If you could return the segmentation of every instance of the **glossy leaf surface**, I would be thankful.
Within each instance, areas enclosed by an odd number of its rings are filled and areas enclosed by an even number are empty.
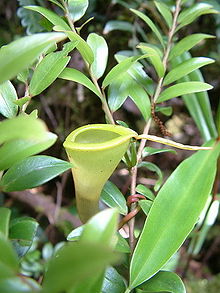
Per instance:
[[[157,73],[159,78],[163,77],[164,73],[165,73],[165,69],[162,61],[160,55],[156,49],[149,45],[144,43],[142,43],[138,45],[137,48],[140,48],[143,53],[145,54],[149,54],[149,57],[148,57],[153,65]]]
[[[157,192],[160,187],[163,181],[163,176],[162,172],[158,166],[153,163],[144,161],[142,162],[137,166],[140,167],[144,167],[150,170],[151,171],[156,172],[157,176],[158,174],[158,179],[155,184],[154,188],[155,192],[156,190]]]
[[[37,136],[39,140],[45,138],[46,130],[46,126],[41,120],[33,118],[29,116],[22,116],[24,115],[13,118],[5,120],[1,122],[0,123],[0,144],[13,139],[36,139]]]
[[[159,292],[182,293],[187,293],[184,285],[182,281],[178,275],[172,272],[166,271],[160,271],[150,279],[139,287],[137,291],[139,292],[137,293],[145,293],[150,292],[148,293]]]
[[[193,228],[206,202],[212,187],[214,181],[216,170],[216,164],[220,149],[219,143],[214,149],[207,151],[200,151],[183,161],[171,175],[158,193],[146,221],[132,258],[130,275],[131,277],[130,288],[134,288],[150,278],[161,268],[178,249]],[[206,172],[208,168],[209,173]]]
[[[43,156],[35,156],[26,158],[12,166],[4,175],[0,181],[0,185],[3,186],[5,191],[15,191],[29,189],[40,185],[52,179],[70,168],[73,166],[69,163],[56,158],[42,155]]]
[[[69,26],[62,18],[52,11],[44,7],[32,5],[28,6],[25,6],[25,8],[30,10],[35,11],[39,13],[47,19],[54,25],[56,26],[57,25],[61,26],[64,30],[70,30],[70,28]]]
[[[214,122],[209,99],[208,95],[206,91],[203,92],[194,93],[187,95],[183,95],[183,99],[201,134],[204,140],[207,141],[217,136],[216,128]],[[188,76],[183,77],[177,82],[182,82],[195,81],[204,82],[203,76],[199,70],[192,71]],[[174,67],[183,62],[191,58],[191,55],[186,52],[184,54],[176,58],[172,59],[172,64]]]
[[[9,80],[16,76],[19,72],[23,70],[33,63],[45,50],[50,44],[58,42],[65,39],[65,34],[61,33],[42,33],[24,37],[14,41],[6,46],[1,47],[0,52],[0,65],[1,63],[0,72],[0,84],[7,80]]]
[[[162,92],[158,98],[157,103],[160,103],[170,99],[176,97],[192,93],[200,92],[210,90],[213,88],[212,86],[206,83],[200,82],[195,82],[192,81],[188,82],[183,82],[172,86],[166,89]]]
[[[61,78],[67,80],[73,81],[79,83],[83,85],[92,91],[99,97],[101,98],[101,94],[97,89],[90,79],[81,72],[75,69],[71,68],[65,68],[59,76],[59,78]]]
[[[100,199],[108,206],[112,208],[117,208],[120,214],[125,215],[127,214],[128,210],[125,198],[121,192],[117,187],[117,186],[110,181],[107,181],[101,193],[101,195]]]
[[[8,237],[9,223],[11,214],[11,210],[7,208],[3,207],[0,207],[0,233],[2,233],[7,239]]]
[[[154,33],[160,42],[163,47],[164,47],[164,43],[163,38],[160,31],[159,30],[149,17],[147,16],[143,13],[139,11],[134,9],[130,9],[133,13],[140,17],[151,29]]]
[[[214,61],[213,59],[204,57],[197,57],[187,60],[174,68],[165,76],[163,84],[166,85],[167,85],[187,75],[191,72],[203,66],[213,63]]]
[[[89,1],[88,0],[67,0],[68,8],[69,11],[72,19],[74,21],[76,21],[83,17],[88,7],[89,3]]]
[[[94,56],[94,60],[90,67],[91,73],[96,79],[99,79],[104,73],[106,68],[108,57],[108,48],[107,44],[105,40],[102,36],[98,36],[100,35],[94,33],[90,33],[87,39],[87,42],[91,49],[92,49]]]
[[[11,118],[17,115],[18,107],[14,102],[15,101],[18,99],[16,91],[13,85],[10,81],[5,81],[4,83],[0,84],[0,113],[7,118]]]
[[[98,272],[102,271],[108,264],[114,263],[118,260],[118,256],[114,251],[114,253],[108,249],[104,246],[96,243],[95,245],[87,244],[79,243],[81,244],[73,243],[69,243],[60,249],[56,254],[56,255],[50,262],[44,278],[43,287],[46,292],[50,292],[57,293],[72,288],[80,282],[84,282],[87,277],[96,276]],[[62,270],[60,269],[62,266]]]
[[[0,267],[6,267],[4,268],[8,270],[6,271],[13,273],[17,273],[18,271],[18,259],[16,254],[11,244],[1,232],[0,234],[0,252],[1,250],[0,257]],[[1,280],[1,276],[3,272],[0,271],[0,278]],[[2,253],[3,252],[5,253]]]
[[[31,96],[34,96],[39,94],[43,91],[50,85],[51,85],[67,65],[71,57],[67,57],[67,54],[75,48],[77,44],[77,42],[70,42],[66,44],[65,44],[63,50],[59,52],[53,53],[53,52],[44,57],[42,61],[39,63],[34,71],[30,84],[29,91]]]
[[[166,4],[161,1],[154,1],[155,4],[158,10],[163,17],[169,28],[171,28],[173,20],[172,14],[169,8]]]
[[[101,292],[104,293],[111,293],[109,292],[116,293],[124,293],[126,289],[125,283],[122,277],[113,267],[110,267],[106,269],[104,280]]]
[[[111,69],[103,81],[102,86],[103,87],[105,88],[106,87],[115,80],[122,74],[126,73],[129,68],[139,59],[140,59],[140,56],[134,56],[125,59]]]
[[[14,164],[29,156],[39,153],[53,145],[57,138],[55,134],[48,132],[43,139],[37,139],[36,137],[28,140],[29,139],[15,139],[10,141],[6,143],[2,146],[0,148],[0,157],[2,158],[0,162],[0,170],[5,170],[9,168]]]
[[[142,195],[143,195],[147,198],[153,201],[155,198],[155,196],[151,190],[144,185],[142,184],[138,184],[136,187],[136,192],[137,192]]]
[[[176,28],[178,29],[189,24],[199,17],[200,16],[205,14],[216,13],[218,12],[211,8],[213,8],[212,5],[210,5],[206,3],[196,3],[198,4],[191,5],[191,7],[184,10],[179,14],[178,20],[179,26]]]
[[[192,34],[182,39],[172,48],[170,53],[169,56],[169,60],[173,59],[175,57],[180,56],[180,55],[194,47],[194,46],[203,40],[207,38],[214,38],[214,36],[206,34],[202,34],[198,33],[199,34]]]
[[[127,31],[132,32],[133,28],[132,24],[130,22],[117,20],[110,20],[112,21],[108,21],[105,26],[103,32],[103,34],[107,34],[112,31],[114,30]]]
[[[24,256],[30,248],[36,234],[37,230],[39,224],[37,223],[35,219],[28,217],[24,217],[20,218],[17,218],[11,221],[10,225],[9,236],[10,240],[12,241],[13,245],[15,248],[19,257]]]

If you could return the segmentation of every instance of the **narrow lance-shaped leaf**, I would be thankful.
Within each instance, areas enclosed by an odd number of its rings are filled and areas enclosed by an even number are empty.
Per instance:
[[[20,72],[25,69],[35,61],[39,57],[41,53],[43,53],[48,46],[53,43],[58,42],[66,38],[65,34],[61,33],[41,33],[21,38],[5,46],[1,47],[0,52],[0,65],[1,63],[0,72],[0,83],[3,83],[4,81],[12,79],[14,77]]]
[[[133,13],[140,17],[151,29],[154,33],[160,42],[163,47],[164,47],[164,43],[163,38],[160,31],[159,30],[149,17],[144,14],[143,13],[139,11],[134,9],[130,9]]]
[[[103,202],[110,207],[115,208],[117,208],[120,214],[126,215],[128,211],[128,210],[125,198],[121,192],[117,187],[117,186],[110,181],[107,181],[103,189],[100,197]]]
[[[172,86],[166,89],[162,92],[158,98],[157,103],[160,103],[175,97],[181,96],[187,94],[205,91],[210,90],[214,87],[206,83],[200,82],[195,82],[191,81],[193,82],[183,82]]]
[[[155,4],[158,10],[163,17],[169,28],[171,28],[173,20],[172,14],[168,6],[164,3],[160,1],[154,1]]]
[[[73,21],[76,21],[83,17],[88,7],[89,3],[89,1],[87,0],[67,0],[68,8],[71,17]]]
[[[70,30],[70,28],[69,26],[62,18],[52,11],[46,8],[39,6],[31,5],[29,6],[24,6],[24,8],[34,11],[38,12],[39,13],[52,23],[52,24],[56,26],[57,25],[61,26],[64,30]]]
[[[135,250],[131,261],[130,280],[130,289],[134,288],[150,278],[163,266],[178,249],[193,228],[206,202],[211,190],[214,180],[216,172],[216,165],[220,150],[220,144],[216,144],[212,151],[200,151],[190,157],[181,163],[168,179],[159,192],[151,208]]]
[[[77,41],[78,43],[76,47],[82,56],[85,61],[89,64],[92,64],[94,60],[94,57],[92,49],[90,47],[84,39],[80,37],[77,33],[69,30],[65,30],[61,27],[60,26],[56,26],[55,25],[54,30],[64,32],[68,37],[71,41]]]
[[[165,72],[165,69],[162,61],[160,56],[158,52],[155,48],[148,44],[142,43],[140,43],[137,47],[138,49],[139,47],[144,54],[149,54],[149,57],[148,57],[153,65],[157,73],[159,78],[163,77]]]
[[[154,188],[155,192],[156,190],[157,192],[160,187],[163,181],[163,176],[162,172],[158,166],[150,162],[142,161],[144,162],[142,162],[137,166],[140,167],[144,167],[150,170],[151,171],[156,172],[157,176],[158,174],[158,179],[155,184]]]
[[[178,24],[177,30],[189,24],[199,17],[200,16],[206,14],[215,13],[219,13],[215,10],[211,8],[213,8],[213,6],[206,3],[198,3],[191,6],[191,7],[184,10],[179,14],[178,20],[179,26]]]
[[[171,60],[175,57],[180,56],[180,55],[194,47],[194,46],[203,40],[207,38],[214,38],[214,36],[207,34],[201,34],[197,33],[199,34],[192,34],[182,39],[176,44],[174,46],[171,50],[171,51],[169,55],[169,60]]]
[[[43,60],[39,63],[34,71],[34,73],[31,80],[29,89],[31,97],[39,94],[43,91],[50,85],[51,85],[67,65],[71,57],[67,57],[67,54],[75,48],[77,44],[77,42],[70,42],[65,44],[63,50],[59,52],[53,53],[53,52],[43,58]]]
[[[4,83],[0,84],[0,113],[4,116],[8,118],[12,118],[12,117],[16,116],[18,110],[18,106],[13,102],[16,101],[18,99],[16,91],[13,85],[10,81],[5,81]]]
[[[163,83],[163,85],[167,85],[187,75],[191,72],[203,66],[213,63],[214,61],[213,59],[204,57],[197,57],[187,60],[174,68],[165,76]]]
[[[183,95],[182,97],[184,101],[200,132],[204,140],[207,141],[217,136],[216,128],[214,122],[208,95],[206,91],[203,92],[193,93],[187,95]],[[203,76],[199,70],[195,70],[186,76],[182,77],[178,82],[182,82],[195,81],[204,82]],[[187,60],[191,58],[190,53],[186,52],[178,57],[172,59],[172,66],[175,67]]]
[[[0,185],[4,191],[15,191],[29,189],[40,185],[52,179],[70,168],[73,165],[69,163],[56,158],[42,155],[26,158],[19,162],[14,165],[5,173],[0,181]]]
[[[90,33],[87,39],[88,46],[89,45],[93,52],[94,56],[94,60],[90,67],[91,73],[96,79],[98,79],[103,75],[106,68],[108,57],[108,47],[106,42],[105,39],[97,34],[93,33]]]
[[[90,79],[81,72],[75,69],[71,68],[65,68],[59,76],[59,78],[72,81],[77,82],[83,85],[92,91],[99,97],[102,99],[102,95],[101,94],[97,89]]]

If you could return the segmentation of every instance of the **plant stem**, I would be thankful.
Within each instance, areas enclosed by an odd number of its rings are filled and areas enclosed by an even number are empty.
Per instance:
[[[168,35],[168,40],[165,52],[164,51],[163,63],[165,68],[165,72],[166,72],[168,59],[170,51],[172,46],[172,42],[175,31],[177,27],[177,21],[181,6],[181,0],[177,0],[176,3],[176,8],[174,14],[172,27],[171,28]],[[137,162],[136,166],[133,167],[131,171],[131,184],[130,191],[131,195],[135,194],[136,190],[137,176],[137,167],[141,160],[141,155],[145,146],[147,140],[143,139],[142,139],[139,146],[137,154]],[[129,242],[131,250],[132,251],[134,250],[135,244],[134,230],[135,222],[135,218],[133,217],[129,222]],[[154,102],[155,104],[162,90],[163,84],[163,77],[159,79],[155,92],[152,98],[153,103]],[[152,119],[150,118],[147,122],[144,128],[143,134],[148,134],[150,127]],[[131,213],[135,208],[136,210],[137,205],[138,204],[134,203],[131,206]]]
[[[130,288],[127,288],[125,292],[123,293],[129,293],[131,291]]]
[[[76,32],[73,22],[71,18],[71,15],[70,15],[68,7],[65,1],[63,0],[62,1],[62,3],[65,9],[65,16],[73,32]]]
[[[90,70],[89,69],[89,73],[94,84],[100,93],[102,97],[101,102],[102,100],[102,106],[103,110],[106,115],[106,116],[111,124],[115,124],[115,122],[111,112],[108,105],[105,94],[104,90],[101,90],[99,85],[96,79],[92,74]]]

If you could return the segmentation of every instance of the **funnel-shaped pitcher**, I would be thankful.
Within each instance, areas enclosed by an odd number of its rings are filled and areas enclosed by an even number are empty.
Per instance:
[[[128,148],[131,138],[138,136],[133,130],[120,126],[105,124],[93,124],[81,127],[75,130],[69,135],[64,143],[64,145],[70,161],[73,165],[72,171],[74,180],[76,197],[77,208],[80,218],[84,223],[92,216],[99,211],[99,200],[100,194],[104,185],[115,169]]]

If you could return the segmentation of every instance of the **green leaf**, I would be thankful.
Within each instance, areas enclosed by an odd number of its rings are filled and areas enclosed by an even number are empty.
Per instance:
[[[59,76],[59,78],[61,78],[67,80],[73,81],[79,83],[83,85],[95,93],[98,97],[102,99],[102,95],[101,94],[97,89],[90,79],[87,77],[81,72],[75,69],[71,68],[65,68]]]
[[[1,250],[0,257],[0,267],[4,267],[3,266],[12,274],[14,273],[14,274],[18,272],[18,259],[16,254],[11,244],[1,232],[0,235],[0,252]],[[0,270],[0,278],[1,280],[2,273]]]
[[[173,27],[172,26],[173,20],[172,14],[169,8],[166,4],[159,1],[154,1],[154,3],[160,13],[163,17],[169,28]]]
[[[213,118],[209,99],[208,95],[206,91],[200,92],[193,94],[187,95],[183,95],[183,99],[201,134],[204,140],[207,141],[217,136],[217,133]],[[183,77],[178,81],[180,82],[197,81],[204,82],[203,76],[199,70],[196,70],[192,72],[187,76]],[[184,54],[176,58],[172,59],[172,66],[174,67],[191,58],[190,53],[185,52]]]
[[[173,108],[170,106],[165,107],[163,106],[156,106],[155,108],[155,112],[159,112],[163,114],[163,115],[170,116],[171,116],[173,112]]]
[[[219,13],[213,9],[212,5],[210,5],[206,3],[198,3],[191,6],[191,7],[184,10],[179,14],[178,20],[179,26],[178,24],[177,30],[189,24],[199,17],[200,16],[206,14],[215,13]]]
[[[117,233],[117,236],[118,240],[115,247],[115,251],[122,253],[131,253],[131,250],[129,245],[126,239],[122,237],[120,233]]]
[[[216,165],[220,150],[220,143],[211,150],[205,151],[201,150],[182,162],[167,180],[157,195],[146,221],[132,258],[130,274],[131,278],[130,285],[130,289],[135,287],[146,281],[161,269],[161,268],[179,248],[185,239],[194,227],[211,191],[216,172]],[[145,253],[143,256],[143,249]]]
[[[104,73],[106,68],[108,57],[108,47],[106,42],[105,39],[97,34],[93,33],[90,33],[87,39],[87,42],[91,49],[92,49],[94,56],[94,61],[91,65],[90,71],[91,69],[91,74],[98,80]]]
[[[6,143],[1,147],[0,148],[0,157],[2,158],[0,162],[0,170],[5,170],[9,168],[14,164],[22,160],[27,157],[37,154],[48,148],[54,144],[57,138],[55,134],[48,132],[43,139],[38,139],[37,137],[33,139],[29,140],[25,139],[17,139],[10,141]]]
[[[153,202],[150,200],[139,200],[138,203],[141,208],[146,215],[148,216],[150,209],[152,206]]]
[[[165,72],[165,69],[162,61],[160,55],[156,49],[148,44],[142,43],[141,43],[136,47],[141,49],[142,53],[146,54],[150,54],[149,55],[148,59],[149,58],[157,73],[159,78],[163,77]]]
[[[184,285],[182,281],[178,275],[172,272],[166,271],[160,271],[149,280],[143,284],[138,288],[138,292],[148,293],[157,292],[161,292],[180,293],[186,293],[186,290]]]
[[[38,12],[39,13],[52,23],[55,27],[56,25],[61,27],[65,30],[71,30],[68,24],[59,16],[55,13],[48,9],[43,7],[32,5],[28,6],[24,6],[24,8],[34,11]]]
[[[41,120],[37,119],[24,115],[20,115],[20,116],[10,119],[5,120],[2,122],[0,122],[0,144],[13,139],[36,139],[37,136],[38,138],[39,139],[44,139],[46,133],[46,125]]]
[[[77,42],[69,42],[64,45],[64,49],[62,51],[54,53],[53,52],[46,56],[37,66],[32,77],[29,90],[31,96],[34,96],[39,94],[55,81],[55,80],[64,69],[69,62],[70,58],[71,57],[67,57],[67,54],[75,48],[77,44]]]
[[[155,196],[151,190],[144,185],[142,184],[138,184],[136,187],[136,192],[140,194],[145,196],[147,198],[153,201],[155,198]]]
[[[17,79],[25,84],[26,84],[29,76],[29,70],[27,69],[22,70],[19,74],[18,72]]]
[[[37,229],[39,225],[36,221],[35,219],[28,217],[23,217],[21,218],[17,218],[13,220],[10,224],[9,235],[10,240],[11,239],[12,243],[16,250],[19,257],[24,256],[30,248],[32,244],[37,231]]]
[[[89,1],[87,0],[67,0],[68,8],[69,11],[72,19],[74,22],[82,18],[86,11],[88,7],[89,3]]]
[[[83,225],[81,226],[80,226],[73,230],[68,234],[67,239],[69,241],[77,241],[79,240],[82,233],[84,229],[84,225]]]
[[[21,109],[23,105],[24,105],[31,100],[31,97],[27,96],[20,98],[14,101],[14,104],[18,105]]]
[[[107,34],[112,31],[115,30],[125,31],[132,32],[133,30],[133,26],[130,22],[117,20],[110,20],[112,21],[108,21],[105,25],[103,32],[103,34]]]
[[[150,116],[151,109],[150,100],[146,92],[128,73],[125,73],[121,76],[120,76],[110,84],[108,91],[108,100],[109,106],[112,112],[114,112],[121,107],[124,102],[127,98],[129,96],[137,106],[146,121]]]
[[[115,244],[115,236],[117,229],[118,216],[118,212],[117,209],[106,209],[93,216],[84,226],[84,228],[82,234],[80,238],[80,243],[101,243],[106,246],[114,248]]]
[[[145,147],[142,153],[142,157],[144,157],[160,153],[168,152],[176,154],[176,151],[171,149],[160,149],[149,147]]]
[[[127,214],[128,210],[125,198],[121,192],[117,187],[117,186],[110,181],[107,181],[101,193],[101,197],[100,199],[108,206],[112,208],[117,208],[120,214],[125,215]]]
[[[24,276],[25,275],[19,276],[20,277],[14,275],[13,277],[5,279],[0,282],[0,291],[6,293],[29,293],[38,292],[40,289],[41,291],[41,287],[34,279]]]
[[[15,164],[5,173],[0,181],[0,186],[3,186],[4,191],[15,191],[29,189],[43,184],[69,169],[72,165],[69,163],[56,158],[42,155],[37,155],[39,156],[28,157],[19,162]]]
[[[130,9],[133,13],[140,17],[151,29],[154,33],[160,42],[163,47],[164,47],[164,43],[162,35],[158,28],[156,26],[149,17],[144,14],[143,13],[139,11],[134,9]]]
[[[48,0],[58,6],[63,10],[64,10],[64,8],[61,3],[57,0]]]
[[[153,163],[149,162],[146,162],[145,161],[141,162],[138,166],[139,167],[144,167],[150,170],[151,171],[156,172],[157,176],[158,174],[158,179],[155,184],[154,189],[156,191],[158,191],[160,187],[163,182],[163,175],[159,167]]]
[[[187,75],[193,71],[201,67],[214,62],[214,60],[210,58],[202,57],[197,57],[187,60],[174,68],[165,76],[164,80],[163,85],[167,85]]]
[[[214,38],[214,36],[207,34],[203,34],[197,33],[199,34],[192,34],[182,39],[172,48],[170,53],[169,56],[169,60],[171,60],[175,57],[179,56],[185,52],[189,50],[197,44],[203,40],[207,38]]]
[[[128,58],[127,58],[122,61],[111,69],[103,81],[102,86],[104,88],[106,87],[119,77],[122,74],[126,73],[129,68],[139,59],[140,59],[140,56],[133,56]]]
[[[122,277],[113,267],[109,267],[106,271],[102,288],[101,293],[124,293],[126,289],[125,283],[123,278]]]
[[[3,207],[0,207],[0,233],[1,233],[6,237],[4,238],[8,238],[9,223],[11,214],[11,210],[7,208]]]
[[[61,33],[41,33],[21,38],[5,46],[1,47],[0,52],[0,65],[1,63],[0,72],[0,84],[7,80],[11,79],[24,69],[31,65],[48,46],[53,43],[58,42],[65,39],[65,34]]]
[[[193,93],[210,90],[210,89],[214,88],[212,86],[206,83],[200,82],[195,82],[191,81],[189,82],[183,82],[172,86],[166,89],[160,94],[158,98],[157,103],[160,103],[175,97],[181,96],[187,94]]]
[[[15,101],[18,99],[16,91],[13,85],[10,81],[5,81],[4,83],[0,84],[0,113],[4,116],[8,118],[12,118],[12,117],[16,116],[18,110],[18,106],[14,104],[14,100]]]
[[[85,281],[89,277],[97,276],[97,273],[101,272],[105,267],[111,263],[115,263],[118,259],[118,255],[105,247],[106,246],[96,243],[95,245],[89,244],[79,243],[81,244],[75,243],[69,243],[62,247],[51,260],[49,263],[49,265],[44,277],[43,286],[46,292],[51,292],[56,293],[74,288],[78,284]]]
[[[216,126],[218,134],[219,136],[220,134],[220,102],[219,102],[217,110],[216,119]]]
[[[76,47],[82,56],[85,61],[89,63],[87,64],[92,64],[94,60],[94,57],[92,49],[90,47],[85,40],[81,38],[78,34],[72,31],[67,31],[62,29],[61,27],[57,26],[54,29],[58,31],[63,31],[68,37],[71,41],[77,41],[78,43]]]

